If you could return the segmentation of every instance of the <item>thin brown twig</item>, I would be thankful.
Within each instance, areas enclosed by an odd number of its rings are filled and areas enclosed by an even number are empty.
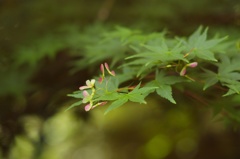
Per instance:
[[[188,96],[189,96],[194,99],[198,101],[206,106],[210,105],[209,104],[207,101],[200,96],[194,93],[189,91],[185,91],[184,93]]]

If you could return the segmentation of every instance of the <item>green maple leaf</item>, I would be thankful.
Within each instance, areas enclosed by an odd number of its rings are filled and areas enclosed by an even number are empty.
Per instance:
[[[175,47],[171,48],[168,47],[164,40],[162,40],[162,43],[157,45],[142,45],[146,50],[147,51],[139,52],[138,54],[127,57],[126,59],[139,58],[143,58],[148,59],[149,63],[152,62],[161,61],[159,62],[164,62],[178,60],[182,60],[187,62],[187,61],[184,57],[184,56],[181,52],[185,49],[182,45],[181,47],[181,43],[177,44]]]
[[[106,93],[107,92],[112,92],[117,90],[118,88],[119,83],[118,78],[113,77],[109,76],[110,77],[104,77],[106,78],[102,81],[104,82],[99,83],[101,82],[96,82],[95,85],[97,92],[97,94],[101,94],[101,95]]]
[[[238,93],[236,94],[240,94],[240,82],[238,82],[234,84],[226,84],[225,87],[226,85],[229,89],[227,93],[222,96],[227,96],[232,95]]]
[[[182,77],[176,76],[166,76],[165,72],[163,71],[158,72],[157,70],[156,75],[156,79],[148,83],[146,86],[151,87],[155,87],[156,93],[160,96],[166,99],[175,104],[176,104],[176,102],[173,97],[172,94],[172,85],[178,83],[185,82],[189,81],[187,79]]]
[[[128,95],[128,99],[133,102],[137,102],[145,104],[148,103],[144,100],[145,96],[144,95],[136,93],[137,94],[130,94]]]
[[[217,61],[217,59],[215,58],[213,50],[215,46],[227,38],[228,37],[224,37],[219,39],[216,38],[216,39],[207,40],[207,36],[208,28],[207,28],[202,32],[203,27],[199,27],[189,38],[187,42],[184,42],[188,49],[188,50],[192,50],[190,54],[190,57],[193,58],[196,56],[199,58],[206,60],[215,61]]]
[[[82,100],[77,102],[76,102],[70,105],[65,111],[72,109],[73,107],[80,106],[82,104]]]
[[[205,78],[203,90],[205,90],[211,86],[212,86],[218,82],[219,81],[217,73],[214,72],[210,70],[204,69],[203,69],[205,72],[203,75],[206,79]]]
[[[107,93],[99,95],[98,94],[99,97],[94,100],[98,100],[101,101],[99,100],[106,101],[115,100],[121,97],[121,95],[119,93],[115,92],[107,92]]]
[[[158,87],[144,87],[140,88],[141,83],[139,83],[134,89],[134,90],[128,93],[128,97],[130,101],[135,102],[143,103],[146,104],[146,100],[145,102],[144,98],[155,89]]]
[[[236,55],[232,57],[225,55],[224,55],[220,56],[220,58],[221,61],[218,65],[217,63],[218,69],[219,74],[226,74],[237,71],[240,71],[240,64],[239,59],[240,61],[240,55]]]
[[[185,82],[189,81],[185,78],[180,76],[167,76],[165,72],[163,71],[159,71],[161,72],[156,71],[156,81],[158,81],[158,82],[163,84],[172,85],[178,83]]]
[[[71,94],[67,94],[67,96],[77,98],[81,98],[82,100],[83,96],[82,91],[76,91]]]
[[[110,32],[104,34],[105,38],[105,40],[107,40],[111,39],[111,40],[115,38],[119,38],[122,43],[128,43],[128,40],[131,36],[132,38],[132,35],[140,34],[141,32],[138,30],[131,30],[131,29],[119,26],[116,26],[116,29],[114,31]],[[141,37],[137,37],[133,39],[134,41],[134,39],[137,40],[141,39]]]
[[[240,94],[240,65],[239,60],[240,62],[240,56],[238,55],[236,55],[232,57],[225,55],[221,55],[220,58],[220,62],[215,64],[217,67],[218,65],[218,72],[216,73],[212,71],[206,69],[202,69],[206,72],[204,73],[205,81],[205,82],[203,90],[204,90],[213,85],[219,82],[224,86],[228,87],[229,89],[227,93],[222,96],[226,96],[234,94]]]
[[[111,111],[123,105],[128,101],[128,97],[125,96],[127,95],[122,95],[118,97],[120,98],[112,103],[111,104],[107,109],[104,114],[106,114]]]
[[[172,89],[171,85],[165,84],[160,82],[156,80],[154,80],[150,82],[146,85],[151,86],[157,88],[155,89],[158,95],[166,99],[175,104],[176,104],[176,102],[173,97],[172,94]]]
[[[224,96],[235,94],[235,93],[240,94],[240,57],[239,55],[234,55],[236,56],[231,57],[224,55],[223,54],[220,58],[221,62],[217,64],[218,68],[218,76],[219,80],[222,84],[223,85],[228,87],[229,89],[229,90]]]
[[[146,101],[144,100],[147,95],[152,92],[152,90],[156,89],[156,87],[144,87],[140,88],[141,84],[140,82],[132,91],[126,94],[124,93],[116,95],[114,95],[114,98],[117,99],[116,101],[112,102],[110,106],[109,106],[105,112],[105,114],[113,110],[114,109],[118,108],[124,104],[129,101],[141,103],[146,104]]]
[[[154,67],[160,64],[167,63],[173,61],[181,60],[187,62],[189,61],[183,56],[182,51],[186,48],[183,46],[181,46],[181,43],[179,43],[172,48],[171,48],[167,45],[163,39],[159,46],[159,44],[150,45],[146,45],[142,44],[142,47],[146,50],[140,50],[137,54],[129,56],[130,57],[124,58],[128,60],[133,59],[132,61],[128,62],[128,65],[141,65],[137,73],[137,76],[139,76],[143,74],[144,72],[148,72]],[[139,50],[135,50],[138,51],[139,51]]]
[[[169,85],[159,85],[158,89],[156,89],[157,94],[164,98],[168,99],[169,101],[175,104],[176,104],[176,102],[173,97],[172,94],[172,87]]]

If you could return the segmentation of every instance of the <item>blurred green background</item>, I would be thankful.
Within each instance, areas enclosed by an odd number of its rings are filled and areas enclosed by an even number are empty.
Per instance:
[[[82,107],[76,107],[68,111],[65,111],[75,100],[65,95],[79,88],[85,81],[98,73],[95,68],[99,65],[78,62],[84,54],[84,48],[87,43],[95,43],[98,39],[99,34],[112,28],[117,25],[148,31],[161,31],[167,28],[172,35],[187,36],[201,25],[210,27],[210,34],[217,32],[224,35],[228,35],[232,38],[239,39],[240,35],[240,0],[203,0],[199,1],[189,0],[65,0],[0,0],[0,159],[117,159],[211,159],[215,158],[236,159],[240,157],[240,135],[238,129],[234,129],[236,125],[230,125],[228,120],[221,120],[221,116],[213,116],[213,112],[208,106],[185,94],[174,94],[179,105],[173,105],[168,102],[153,95],[149,97],[147,106],[129,103],[104,116],[105,106],[86,113]]]

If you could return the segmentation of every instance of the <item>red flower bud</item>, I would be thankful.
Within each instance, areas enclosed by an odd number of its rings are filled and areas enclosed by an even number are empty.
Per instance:
[[[198,64],[198,62],[193,62],[188,64],[187,65],[187,66],[193,68],[197,66]]]

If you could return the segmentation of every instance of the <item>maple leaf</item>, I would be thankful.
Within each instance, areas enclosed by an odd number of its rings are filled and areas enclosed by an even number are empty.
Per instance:
[[[207,36],[208,28],[207,28],[202,32],[203,27],[199,27],[188,39],[188,41],[184,41],[184,43],[188,49],[189,50],[191,50],[191,52],[189,56],[191,59],[195,57],[196,56],[199,58],[206,60],[215,61],[217,61],[216,57],[215,59],[214,50],[213,52],[214,47],[218,45],[220,42],[224,41],[227,37],[228,36],[221,38],[217,38],[209,40],[207,40]]]
[[[217,64],[218,68],[218,76],[219,80],[222,84],[223,85],[228,87],[229,89],[229,90],[224,96],[235,94],[235,93],[240,94],[240,59],[240,55],[236,55],[232,57],[230,57],[226,55],[222,55],[221,58],[220,56],[221,62]]]

